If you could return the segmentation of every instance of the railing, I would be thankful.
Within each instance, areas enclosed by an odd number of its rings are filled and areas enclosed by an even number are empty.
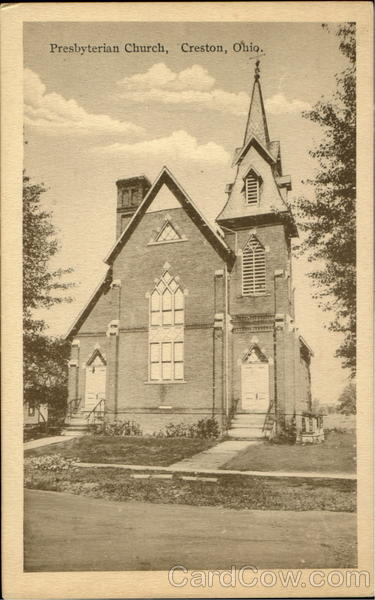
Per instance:
[[[272,437],[275,425],[274,405],[274,401],[272,399],[271,401],[264,421],[263,428],[263,433],[264,433],[266,437],[270,438]]]
[[[104,415],[105,399],[103,398],[98,401],[98,402],[92,410],[87,414],[86,419],[89,425],[90,424],[96,424],[97,420],[102,421]]]
[[[81,398],[74,398],[68,402],[67,407],[67,416],[69,419],[73,416],[72,415],[78,412],[81,402]]]

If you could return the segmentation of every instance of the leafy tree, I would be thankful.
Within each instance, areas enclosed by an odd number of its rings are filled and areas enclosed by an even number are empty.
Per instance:
[[[307,253],[308,259],[319,266],[309,274],[316,289],[315,295],[323,309],[336,313],[329,326],[330,330],[343,333],[343,341],[336,351],[336,355],[342,359],[343,366],[351,370],[351,376],[355,375],[356,357],[356,222],[355,216],[356,198],[356,64],[355,23],[346,23],[336,27],[340,51],[347,57],[348,65],[342,73],[336,75],[336,90],[331,99],[322,98],[311,111],[305,112],[303,116],[320,125],[323,131],[323,141],[309,153],[319,162],[319,169],[316,176],[307,182],[314,186],[315,195],[314,199],[305,197],[297,199],[294,207],[301,228],[306,234],[300,250]]]
[[[73,269],[50,270],[49,263],[59,248],[51,213],[43,209],[40,196],[46,191],[44,185],[31,183],[29,178],[24,174],[23,181],[23,316],[24,338],[24,400],[35,406],[46,403],[57,410],[61,410],[66,401],[68,345],[65,341],[48,337],[45,333],[47,326],[44,320],[35,318],[35,311],[52,306],[71,299],[60,293],[73,285],[62,282],[61,277]]]
[[[64,418],[67,396],[67,366],[70,350],[70,344],[64,340],[53,338],[40,334],[33,334],[24,336],[24,400],[34,407],[46,403],[49,407],[49,421],[58,421]]]
[[[53,271],[49,271],[49,263],[51,259],[57,252],[59,248],[51,213],[43,209],[41,203],[41,196],[46,190],[43,184],[31,184],[28,176],[24,175],[23,180],[23,310],[24,330],[25,334],[40,333],[47,328],[44,320],[34,318],[34,311],[43,308],[49,308],[54,305],[71,299],[55,292],[68,289],[72,284],[61,282],[60,278],[65,274],[71,272],[71,269],[60,269]]]
[[[356,414],[356,387],[354,383],[350,382],[344,389],[342,393],[339,398],[338,402],[337,411],[340,413],[347,415],[352,414]]]

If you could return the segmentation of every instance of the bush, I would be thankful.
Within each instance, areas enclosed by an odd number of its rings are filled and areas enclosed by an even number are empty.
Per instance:
[[[90,426],[90,431],[97,435],[103,435],[113,437],[140,436],[144,435],[138,423],[134,421],[118,421],[120,422],[108,423],[102,423]]]
[[[286,423],[284,430],[280,432],[271,439],[271,443],[278,444],[296,444],[296,420],[294,416],[291,422]]]
[[[25,425],[23,432],[23,441],[25,442],[49,436],[55,436],[60,435],[62,427],[57,425],[53,425],[51,426],[49,422],[43,422],[33,425]]]
[[[74,468],[76,467],[76,463],[80,460],[76,458],[67,458],[60,454],[54,454],[52,455],[45,455],[26,458],[24,462],[24,466],[32,470],[37,470],[53,472],[58,472]]]
[[[184,422],[176,423],[171,422],[164,427],[166,428],[155,435],[158,437],[170,437],[179,438],[183,437],[188,438],[194,438],[207,439],[218,438],[220,435],[220,428],[218,422],[213,418],[200,419],[197,423],[189,424]]]

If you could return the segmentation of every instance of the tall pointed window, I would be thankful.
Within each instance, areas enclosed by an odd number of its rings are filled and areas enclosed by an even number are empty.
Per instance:
[[[264,248],[256,237],[252,235],[247,242],[243,250],[242,259],[242,291],[243,295],[261,295],[265,293],[266,289],[266,275],[265,252]]]
[[[244,187],[246,203],[250,205],[259,203],[259,197],[260,199],[261,178],[251,169],[245,179],[245,189]]]
[[[149,355],[149,382],[165,382],[182,381],[184,377],[184,331],[183,327],[184,321],[184,294],[177,279],[170,274],[166,269],[162,276],[155,286],[150,296],[150,325],[149,336],[150,340]]]

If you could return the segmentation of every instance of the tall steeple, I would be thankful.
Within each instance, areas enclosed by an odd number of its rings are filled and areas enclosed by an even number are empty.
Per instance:
[[[267,148],[270,141],[262,94],[260,82],[260,61],[257,59],[256,64],[252,93],[248,117],[245,132],[243,145],[245,145],[251,136],[253,135]]]
[[[244,227],[251,224],[280,221],[280,215],[284,214],[284,221],[289,223],[289,231],[291,235],[296,235],[296,228],[287,206],[287,193],[291,188],[290,177],[283,175],[279,142],[270,140],[260,82],[260,63],[257,59],[255,70],[253,88],[242,148],[236,148],[233,165],[236,169],[234,182],[228,185],[226,189],[228,199],[217,219],[218,224],[228,228]]]

